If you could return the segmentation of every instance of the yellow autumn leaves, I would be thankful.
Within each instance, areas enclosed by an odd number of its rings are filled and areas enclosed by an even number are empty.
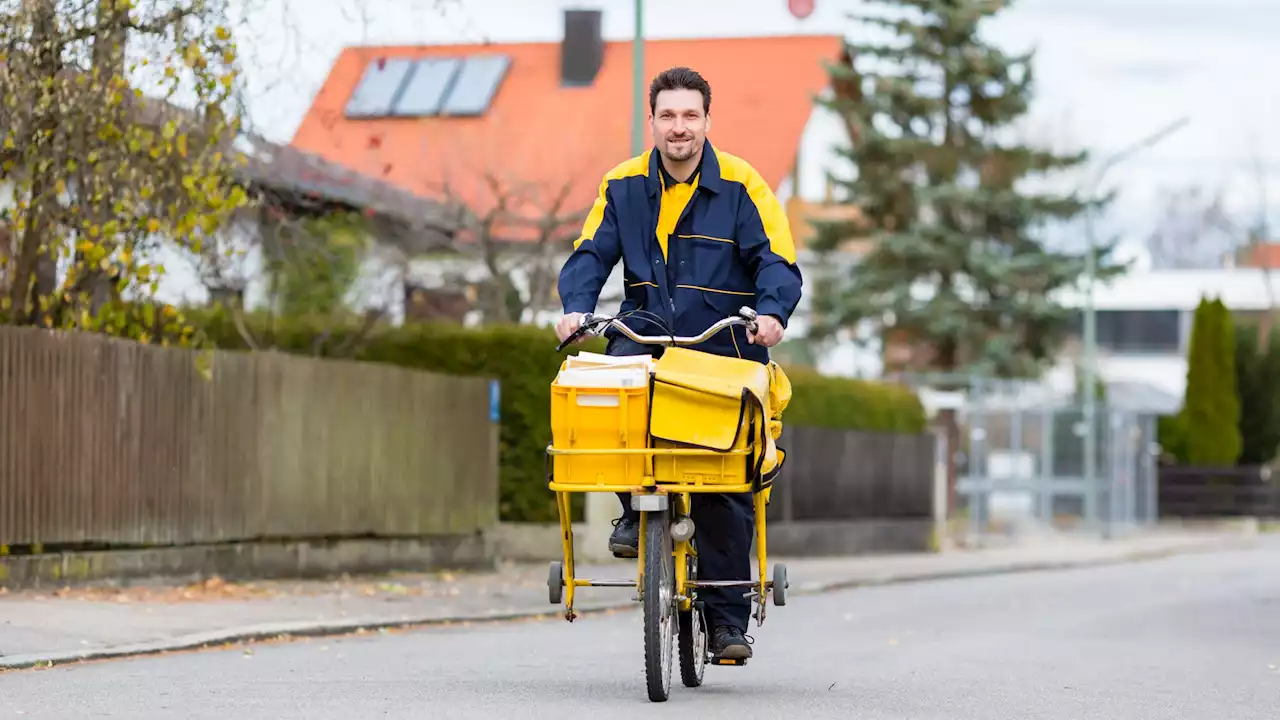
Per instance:
[[[129,26],[116,31],[103,26],[105,15],[83,15],[57,5],[57,22],[40,24],[30,6],[0,11],[0,53],[6,64],[0,79],[0,147],[10,210],[3,223],[11,233],[9,246],[0,245],[0,266],[22,280],[4,298],[17,313],[0,313],[0,320],[125,335],[146,342],[189,342],[191,334],[175,310],[151,301],[165,272],[154,251],[160,246],[198,254],[251,199],[236,174],[241,159],[229,145],[240,127],[229,109],[238,76],[236,47],[219,3],[199,3],[174,12],[145,8],[128,0],[116,0],[117,17]],[[69,48],[99,34],[129,33],[131,55],[128,62],[95,56],[89,68],[62,66],[43,48]],[[42,258],[57,257],[57,277],[49,278]],[[112,299],[104,304],[100,299],[105,288]],[[31,288],[23,309],[23,286]]]

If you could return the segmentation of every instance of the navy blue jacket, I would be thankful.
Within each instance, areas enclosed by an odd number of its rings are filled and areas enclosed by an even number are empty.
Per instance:
[[[794,243],[784,209],[760,174],[742,159],[714,149],[707,140],[694,191],[670,238],[665,260],[656,235],[663,186],[659,155],[653,149],[619,164],[605,175],[580,237],[560,273],[558,289],[565,313],[594,312],[602,287],[620,258],[624,265],[625,296],[620,313],[639,308],[660,315],[676,335],[695,335],[744,306],[752,307],[761,315],[774,315],[785,328],[801,297],[802,279],[796,260]],[[744,327],[722,331],[694,349],[767,363],[768,349],[748,343]],[[659,335],[664,332],[654,323],[634,315],[623,322],[640,334]]]

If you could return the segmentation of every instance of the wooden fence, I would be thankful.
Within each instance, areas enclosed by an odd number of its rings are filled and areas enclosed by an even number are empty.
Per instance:
[[[933,435],[880,434],[814,427],[788,426],[784,423],[784,430],[778,444],[787,451],[787,460],[771,495],[769,519],[775,521],[902,519],[926,519],[932,517],[934,504],[935,440]]]
[[[1267,472],[1264,468],[1256,466],[1222,468],[1163,465],[1158,468],[1158,512],[1160,517],[1220,517],[1235,516],[1280,518],[1280,477]]]
[[[261,353],[213,352],[207,374],[200,372],[195,351],[145,346],[93,335],[0,327],[0,545],[59,544],[166,545],[265,538],[375,535],[422,536],[472,533],[497,521],[497,431],[489,416],[489,382],[483,379],[439,376],[387,366]]]

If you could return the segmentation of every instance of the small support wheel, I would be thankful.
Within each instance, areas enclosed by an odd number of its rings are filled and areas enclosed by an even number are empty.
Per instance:
[[[549,599],[551,604],[558,605],[563,601],[563,590],[564,586],[563,571],[563,563],[560,561],[551,561],[549,568],[548,583]]]
[[[787,578],[787,570],[785,564],[779,563],[774,565],[772,593],[774,605],[780,607],[786,605],[786,600],[788,583]]]

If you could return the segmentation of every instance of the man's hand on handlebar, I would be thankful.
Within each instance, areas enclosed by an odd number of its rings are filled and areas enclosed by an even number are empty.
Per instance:
[[[559,340],[563,342],[581,328],[584,317],[584,313],[570,313],[563,316],[556,324],[555,329]],[[584,333],[576,339],[573,344],[582,343],[588,336]]]
[[[776,317],[769,315],[762,315],[755,320],[757,327],[754,333],[748,330],[748,341],[753,344],[757,344],[767,348],[777,345],[783,338],[784,330],[780,322]]]

